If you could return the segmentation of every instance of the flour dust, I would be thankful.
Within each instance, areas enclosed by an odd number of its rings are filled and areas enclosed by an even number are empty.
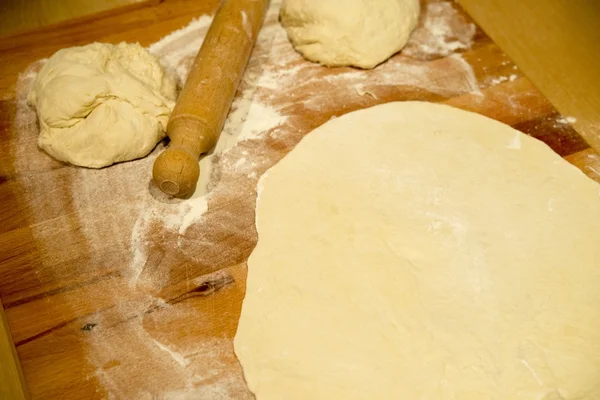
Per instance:
[[[456,51],[469,49],[472,45],[477,30],[475,24],[469,21],[463,13],[448,2],[429,2],[423,8],[419,25],[415,30],[406,46],[402,51],[402,54],[416,58],[426,60],[446,56],[455,53]]]
[[[174,304],[172,298],[203,287],[193,279],[210,275],[226,267],[243,264],[255,245],[254,212],[256,185],[260,176],[293,148],[304,135],[329,119],[350,111],[394,100],[420,100],[437,101],[468,94],[481,95],[480,86],[472,67],[458,51],[468,51],[474,40],[477,29],[452,2],[431,1],[425,7],[421,22],[404,51],[376,68],[368,71],[349,68],[328,68],[306,61],[295,52],[278,20],[279,1],[273,1],[220,138],[214,149],[200,159],[201,174],[195,195],[185,201],[164,195],[151,184],[150,176],[154,160],[164,148],[163,142],[147,157],[98,170],[65,166],[39,151],[36,146],[38,130],[34,111],[26,105],[26,95],[42,62],[34,63],[19,79],[17,113],[18,136],[13,149],[16,169],[35,220],[68,224],[63,237],[51,240],[46,231],[34,226],[33,233],[37,241],[44,244],[39,252],[57,261],[70,258],[60,241],[84,242],[88,253],[80,265],[90,271],[115,274],[121,284],[112,290],[104,304],[95,298],[101,294],[90,291],[91,301],[98,301],[98,308],[93,316],[98,325],[85,344],[89,364],[94,366],[94,376],[110,398],[153,399],[251,399],[234,356],[230,337],[197,336],[197,327],[209,325],[220,318],[219,309],[209,308],[210,314],[198,312],[202,299],[196,297]],[[148,51],[160,58],[162,64],[183,85],[212,20],[210,16],[202,16],[150,46]],[[53,269],[56,281],[72,275],[57,266]],[[188,326],[190,331],[179,336],[170,326]],[[60,178],[69,191],[57,193],[55,180]],[[183,288],[181,293],[164,294],[167,287]],[[226,287],[233,279],[214,277]],[[68,218],[64,216],[66,206],[73,208]]]

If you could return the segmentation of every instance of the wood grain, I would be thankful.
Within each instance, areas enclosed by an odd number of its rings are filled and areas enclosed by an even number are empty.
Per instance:
[[[133,10],[115,13],[100,13],[92,17],[73,21],[67,21],[9,37],[0,37],[0,72],[0,100],[10,99],[14,92],[18,75],[31,63],[36,60],[48,57],[61,48],[66,47],[87,44],[96,41],[111,43],[117,43],[121,41],[138,42],[145,46],[157,41],[162,37],[186,25],[195,18],[207,14],[212,14],[218,4],[217,0],[192,1],[184,0],[168,0],[153,6],[134,8]]]
[[[147,4],[151,1],[155,4],[161,0],[89,0],[85,1],[77,0],[63,0],[59,3],[51,0],[30,0],[26,2],[18,0],[3,0],[0,6],[0,36],[7,36],[73,19],[81,19],[82,17],[107,11],[114,12],[124,7],[139,6],[141,2]]]
[[[62,25],[0,41],[0,182],[0,293],[32,398],[163,398],[182,394],[173,390],[191,384],[194,398],[216,398],[251,399],[231,346],[245,290],[246,260],[255,245],[254,209],[258,176],[290,151],[305,134],[336,115],[395,100],[420,100],[445,103],[484,114],[518,128],[542,140],[593,179],[600,181],[600,158],[568,124],[560,123],[560,114],[488,36],[478,30],[472,45],[457,57],[431,57],[416,59],[401,55],[350,82],[336,78],[357,75],[349,68],[327,69],[298,58],[284,38],[258,41],[237,97],[250,90],[255,100],[275,106],[286,122],[255,139],[242,142],[220,157],[218,166],[235,165],[245,157],[255,163],[252,178],[244,170],[218,168],[204,217],[182,234],[153,219],[143,220],[148,234],[141,239],[148,247],[134,281],[131,276],[132,238],[141,209],[164,201],[157,196],[152,203],[139,203],[135,189],[147,193],[151,163],[144,159],[93,172],[65,165],[36,150],[36,134],[28,136],[15,113],[24,111],[16,96],[17,76],[36,60],[47,57],[60,48],[96,41],[137,41],[146,46],[217,7],[217,1],[166,0],[155,6],[89,21]],[[278,87],[259,87],[256,81],[267,72],[275,75]],[[417,86],[398,73],[415,69],[426,73],[416,76]],[[278,27],[276,16],[271,16],[263,28],[271,35]],[[481,92],[464,90],[473,76]],[[289,81],[279,68],[299,71]],[[25,122],[25,128],[35,132],[35,121]],[[104,181],[92,178],[103,173]],[[456,89],[436,90],[449,85]]]
[[[567,0],[552,0],[542,3],[517,0],[459,0],[462,5],[483,29],[514,61],[525,74],[562,114],[575,118],[573,125],[577,131],[596,151],[600,151],[600,85],[598,81],[598,66],[600,62],[600,29],[598,29],[598,19],[600,15],[600,2],[594,1],[575,2]]]
[[[0,303],[0,398],[6,399],[17,400],[27,399],[28,395],[25,380],[21,368],[15,347],[14,347],[8,323],[6,319],[1,300]]]

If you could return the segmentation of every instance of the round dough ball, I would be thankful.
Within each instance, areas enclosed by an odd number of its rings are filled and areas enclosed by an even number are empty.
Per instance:
[[[176,99],[176,85],[174,79],[167,75],[155,57],[138,44],[121,43],[117,45],[101,43],[94,43],[86,46],[63,49],[54,54],[40,70],[28,99],[30,103],[36,107],[41,130],[38,142],[38,146],[58,160],[85,167],[100,168],[118,162],[139,158],[148,154],[165,135],[167,121]]]
[[[281,22],[296,50],[308,59],[329,66],[354,66],[367,69],[374,67],[402,49],[405,45],[418,20],[419,12],[419,0],[329,0],[325,1],[313,0],[284,0],[280,13]]]

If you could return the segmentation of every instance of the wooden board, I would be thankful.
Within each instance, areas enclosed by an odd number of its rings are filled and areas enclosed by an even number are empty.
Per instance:
[[[117,12],[123,7],[128,7],[131,9],[136,6],[143,6],[144,3],[149,4],[156,4],[161,0],[89,0],[85,1],[77,0],[63,0],[59,2],[52,0],[29,0],[26,2],[19,0],[3,0],[0,15],[0,36],[7,36],[37,28],[98,13]]]
[[[178,398],[253,398],[246,388],[232,346],[245,288],[246,260],[255,245],[254,212],[256,182],[260,175],[293,148],[304,135],[330,118],[357,109],[396,100],[423,100],[450,104],[498,119],[542,140],[592,178],[600,181],[600,159],[483,31],[474,28],[455,3],[426,1],[421,26],[407,50],[373,71],[359,71],[348,68],[327,69],[304,61],[294,52],[278,24],[276,12],[269,14],[223,134],[247,138],[214,158],[207,195],[183,203],[163,197],[149,185],[153,154],[147,158],[97,171],[71,167],[51,159],[36,148],[37,127],[34,114],[23,101],[40,60],[60,48],[95,41],[138,41],[147,46],[203,14],[213,12],[217,2],[166,1],[154,7],[82,24],[70,24],[0,42],[2,65],[0,80],[0,292],[32,398]],[[194,29],[176,36],[153,50],[184,70],[194,56],[178,54],[202,37],[207,25],[200,20]],[[443,44],[425,27],[428,23],[452,32]],[[450,48],[457,48],[456,54],[441,55]]]
[[[26,389],[26,383],[23,375],[7,321],[4,312],[2,303],[0,300],[0,398],[15,400],[21,400],[29,398]]]
[[[597,26],[600,13],[600,2],[592,1],[575,4],[568,0],[553,0],[544,3],[542,8],[539,3],[516,0],[460,0],[460,2],[494,40],[520,67],[523,71],[559,111],[574,118],[573,126],[597,152],[600,147],[600,86],[591,82],[597,74],[597,66],[600,62],[600,31]]]

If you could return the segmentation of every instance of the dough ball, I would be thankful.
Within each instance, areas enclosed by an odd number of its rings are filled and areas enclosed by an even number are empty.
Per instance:
[[[85,46],[63,49],[54,54],[40,70],[28,99],[36,108],[41,130],[38,142],[39,147],[57,159],[84,167],[101,168],[115,163],[139,158],[148,154],[165,135],[167,121],[176,99],[176,83],[163,69],[155,57],[138,44],[121,43],[117,45],[101,43],[94,43]]]
[[[367,69],[374,67],[402,49],[405,45],[417,23],[419,14],[419,0],[284,0],[280,13],[280,18],[295,49],[308,59],[329,66],[354,66]]]

